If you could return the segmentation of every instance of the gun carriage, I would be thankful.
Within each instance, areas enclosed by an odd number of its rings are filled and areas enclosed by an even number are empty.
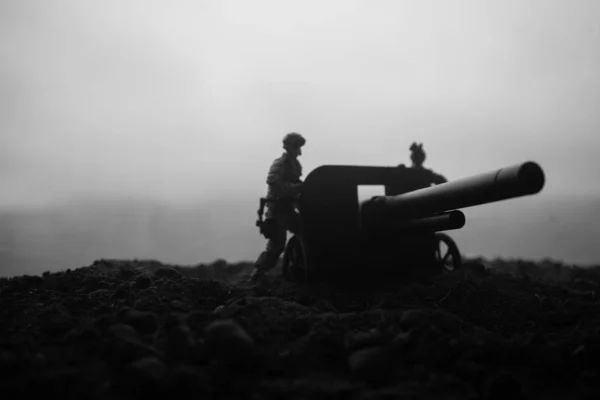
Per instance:
[[[305,179],[299,205],[301,228],[289,239],[283,258],[283,274],[290,280],[323,280],[364,279],[365,275],[392,278],[409,276],[414,273],[430,275],[446,270],[451,271],[461,267],[461,257],[457,246],[450,236],[440,232],[462,228],[465,224],[465,216],[459,209],[535,194],[541,191],[545,182],[543,170],[534,162],[526,162],[429,187],[421,169],[402,167],[323,165],[310,172]],[[385,186],[385,195],[359,202],[358,187],[365,185]],[[261,199],[258,226],[262,225],[262,208],[265,199]]]

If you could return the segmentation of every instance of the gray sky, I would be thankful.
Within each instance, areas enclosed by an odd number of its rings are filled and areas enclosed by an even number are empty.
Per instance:
[[[264,178],[271,161],[281,153],[281,135],[294,129],[309,139],[302,160],[306,173],[320,165],[341,163],[386,165],[407,162],[410,142],[424,141],[429,166],[453,179],[532,159],[539,162],[547,173],[546,195],[569,191],[584,195],[599,195],[597,156],[600,145],[600,2],[593,0],[520,0],[358,1],[344,0],[264,1],[2,0],[0,6],[0,205],[41,204],[94,195],[150,197],[173,201],[200,200],[239,195],[255,198],[265,192]]]

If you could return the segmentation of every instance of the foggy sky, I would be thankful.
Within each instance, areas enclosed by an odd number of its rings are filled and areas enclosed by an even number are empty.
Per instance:
[[[306,173],[322,164],[393,165],[407,161],[411,141],[424,141],[429,166],[452,180],[527,160],[539,161],[548,176],[543,195],[571,192],[581,195],[599,195],[597,158],[600,122],[600,3],[594,0],[350,1],[264,1],[2,0],[0,10],[0,205],[40,205],[93,196],[151,198],[179,202],[212,200],[225,196],[246,196],[252,201],[265,192],[265,175],[271,161],[281,153],[281,136],[288,131],[302,132],[308,141],[301,159]]]

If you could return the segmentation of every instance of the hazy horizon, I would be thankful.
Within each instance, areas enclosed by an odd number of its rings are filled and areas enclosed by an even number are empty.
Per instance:
[[[547,176],[543,193],[528,200],[514,200],[514,212],[542,222],[551,211],[533,204],[554,204],[554,199],[587,199],[591,211],[600,197],[596,159],[600,144],[600,28],[600,3],[592,0],[457,1],[362,1],[342,0],[293,2],[281,0],[227,1],[77,0],[4,0],[0,6],[0,212],[50,213],[53,208],[101,199],[105,203],[131,201],[181,210],[194,206],[207,214],[196,222],[204,225],[203,235],[179,250],[195,258],[198,240],[213,243],[243,222],[243,233],[219,251],[238,255],[238,248],[260,252],[265,242],[255,232],[254,221],[257,199],[265,193],[265,175],[272,160],[282,153],[281,138],[287,131],[300,131],[308,140],[301,160],[306,174],[322,164],[394,165],[408,162],[408,148],[413,141],[423,142],[428,158],[425,164],[452,180],[530,160],[540,163]],[[505,226],[498,232],[516,253],[531,236],[542,237],[560,225],[536,223],[537,228]],[[574,210],[570,222],[560,228],[566,231],[598,232],[599,214]],[[481,242],[478,225],[466,226],[458,235],[476,249],[493,245]],[[214,218],[209,209],[222,201],[238,203],[239,211]],[[548,237],[538,244],[550,253],[573,245]],[[486,208],[489,224],[503,225],[503,206]],[[589,257],[595,257],[594,237],[576,235]],[[182,233],[144,232],[140,225],[139,237],[168,238]],[[72,214],[62,227],[69,238],[78,223]],[[86,232],[100,231],[100,225],[86,226]],[[134,244],[118,253],[136,252]]]
[[[89,202],[34,211],[0,213],[0,277],[22,274],[40,274],[48,269],[52,271],[86,266],[98,259],[154,259],[162,262],[183,265],[206,264],[220,258],[232,262],[245,261],[252,262],[265,245],[265,239],[259,235],[254,225],[257,202],[231,199],[206,205],[169,206],[161,204],[130,202]],[[571,199],[566,196],[538,199],[534,196],[463,209],[468,221],[463,229],[446,232],[455,239],[463,254],[488,258],[519,259],[538,261],[549,258],[566,264],[583,266],[600,265],[600,251],[595,240],[600,234],[600,224],[587,224],[588,216],[600,214],[600,198]]]

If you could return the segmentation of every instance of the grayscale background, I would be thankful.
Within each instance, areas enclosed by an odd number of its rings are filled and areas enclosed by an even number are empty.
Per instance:
[[[549,257],[571,263],[600,264],[600,195],[598,154],[600,147],[600,2],[593,0],[434,0],[203,1],[105,0],[0,0],[0,276],[84,266],[99,258],[153,258],[165,262],[192,264],[223,258],[231,261],[255,259],[265,243],[254,225],[259,197],[265,194],[267,167],[282,152],[281,139],[286,132],[298,131],[308,139],[301,161],[306,174],[321,164],[395,165],[409,162],[409,144],[423,141],[428,158],[425,165],[452,180],[528,160],[538,161],[548,175],[545,189],[540,195],[464,210],[468,224],[460,231],[451,232],[462,251],[471,254],[535,259]]]

